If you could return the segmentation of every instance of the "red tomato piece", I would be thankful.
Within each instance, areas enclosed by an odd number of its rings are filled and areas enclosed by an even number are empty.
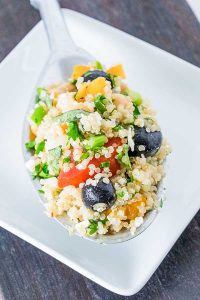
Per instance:
[[[81,182],[85,182],[88,178],[90,178],[89,174],[89,170],[88,168],[81,170],[77,169],[76,166],[73,166],[69,171],[65,172],[62,169],[61,171],[58,178],[58,184],[59,188],[64,188],[65,186],[72,185],[76,187],[78,187]]]
[[[58,178],[58,185],[60,188],[64,188],[65,186],[72,185],[76,187],[78,187],[80,183],[86,182],[85,181],[89,178],[91,178],[95,176],[93,175],[89,175],[89,169],[88,167],[84,169],[81,170],[77,169],[75,165],[69,170],[70,171],[64,172],[62,169],[61,171]],[[110,158],[105,158],[104,156],[100,156],[100,158],[93,158],[90,162],[89,164],[93,164],[96,166],[94,167],[99,167],[102,162],[110,161],[110,165],[109,168],[113,175],[115,175],[118,169],[119,171],[120,167],[120,166],[118,162],[115,158],[117,146],[121,145],[121,139],[119,138],[111,138],[105,145],[106,147],[113,146],[115,150]]]
[[[116,152],[117,147],[121,145],[122,143],[122,142],[121,138],[117,137],[113,137],[112,139],[111,137],[105,145],[105,147],[113,146],[115,149],[115,154]]]

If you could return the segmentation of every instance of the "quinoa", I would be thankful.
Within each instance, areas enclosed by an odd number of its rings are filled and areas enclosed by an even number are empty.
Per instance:
[[[120,64],[107,69],[98,62],[93,62],[85,66],[76,66],[68,82],[47,87],[37,88],[36,102],[34,107],[30,112],[27,118],[30,126],[31,140],[26,143],[26,147],[30,154],[30,159],[26,162],[26,166],[33,178],[39,180],[41,186],[40,190],[44,195],[48,216],[55,218],[62,217],[70,221],[69,233],[77,233],[82,236],[114,234],[123,230],[128,230],[134,235],[137,229],[143,224],[145,215],[148,211],[158,208],[158,186],[164,175],[164,162],[171,149],[166,139],[162,137],[160,127],[156,119],[156,114],[149,102],[138,93],[128,88],[127,84],[123,80],[125,76],[123,68]],[[148,137],[156,136],[156,146]],[[87,70],[81,74],[82,69]],[[86,80],[87,76],[93,76]]]

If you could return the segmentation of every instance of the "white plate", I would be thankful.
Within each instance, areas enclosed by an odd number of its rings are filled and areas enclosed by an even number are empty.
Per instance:
[[[173,152],[169,160],[167,200],[162,210],[152,225],[143,233],[135,239],[121,244],[111,245],[101,245],[76,237],[70,237],[64,228],[53,220],[46,217],[41,204],[25,169],[22,153],[22,143],[21,139],[23,120],[32,91],[41,70],[48,56],[48,45],[42,23],[38,24],[11,53],[2,63],[0,69],[1,94],[0,101],[1,119],[0,134],[1,138],[0,157],[0,215],[1,225],[5,228],[36,246],[106,288],[123,295],[130,295],[136,293],[143,287],[199,208],[200,180],[199,182],[200,148],[199,130],[200,126],[200,70],[196,67],[150,45],[118,30],[87,17],[69,10],[65,10],[66,18],[71,33],[76,43],[90,52],[108,66],[121,61],[125,68],[129,84],[151,100],[153,105],[159,112],[159,119],[164,133],[172,144]]]

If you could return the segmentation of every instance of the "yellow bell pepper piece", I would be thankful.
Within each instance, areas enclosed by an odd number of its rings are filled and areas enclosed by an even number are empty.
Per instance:
[[[99,77],[95,79],[88,84],[87,90],[87,94],[97,95],[95,94],[99,93],[103,94],[104,92],[105,85],[106,83],[106,79],[103,77]]]
[[[89,71],[90,68],[88,66],[80,65],[75,65],[73,71],[72,75],[71,76],[72,79],[76,80],[86,72]]]
[[[122,77],[120,78],[124,79],[126,78],[124,70],[121,64],[119,64],[111,67],[106,71],[107,73],[112,75]]]
[[[82,83],[80,88],[76,94],[75,99],[79,102],[84,102],[84,99],[87,94],[87,83],[85,82],[83,83]]]

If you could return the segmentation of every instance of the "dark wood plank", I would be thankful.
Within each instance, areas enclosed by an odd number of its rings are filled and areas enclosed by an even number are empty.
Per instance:
[[[34,300],[45,299],[51,300],[62,299],[93,299],[97,300],[102,299],[165,300],[200,300],[200,211],[195,217],[148,283],[137,295],[130,297],[122,297],[108,291],[91,281],[34,247],[3,229],[0,230],[0,299]],[[78,11],[112,25],[170,52],[200,67],[200,26],[187,4],[184,0],[123,0],[97,0],[93,1],[87,0],[62,0],[61,5]],[[0,0],[0,62],[40,19],[38,13],[30,7],[29,0]]]

